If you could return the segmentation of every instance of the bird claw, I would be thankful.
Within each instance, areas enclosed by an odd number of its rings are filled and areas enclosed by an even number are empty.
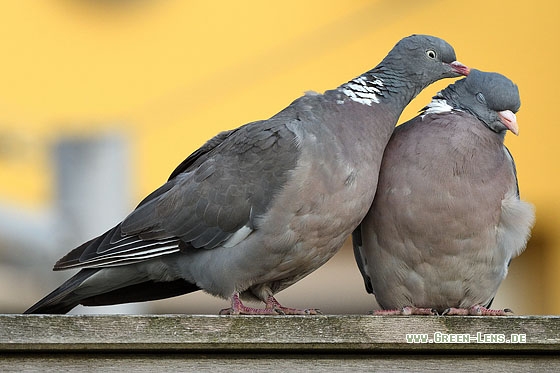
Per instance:
[[[318,315],[323,313],[318,309],[300,309],[285,307],[280,304],[272,295],[266,300],[266,307],[262,309],[245,306],[241,301],[238,294],[234,294],[231,299],[232,307],[220,310],[219,315]]]
[[[500,310],[489,309],[480,305],[476,305],[468,308],[459,308],[451,307],[443,311],[442,315],[453,316],[506,316],[513,313],[512,309],[507,308]]]
[[[220,310],[219,315],[283,315],[282,311],[275,309],[271,309],[263,308],[265,309],[255,308],[249,307],[242,305],[242,307],[233,307],[227,308]]]
[[[263,309],[250,307],[244,305],[240,299],[239,294],[235,293],[231,299],[231,308],[222,309],[219,313],[221,315],[279,315],[280,313],[273,307],[267,307]]]
[[[400,309],[388,310],[382,310],[372,311],[373,315],[407,315],[405,316],[412,315],[427,315],[431,316],[434,315],[438,315],[437,311],[432,308],[422,308],[410,306],[407,306]]]
[[[233,315],[234,313],[234,312],[233,308],[229,307],[231,308],[226,308],[219,311],[219,315]]]
[[[303,311],[303,314],[308,315],[320,315],[324,314],[319,310],[321,309],[317,309],[309,308],[311,309],[297,310],[299,311]]]
[[[458,308],[452,307],[448,308],[441,313],[442,316],[506,316],[514,312],[508,308],[501,310],[495,310],[486,308],[479,305],[476,305],[468,308]],[[374,315],[427,315],[439,315],[438,311],[434,308],[423,308],[411,306],[407,306],[400,309],[388,310],[379,310],[371,312]]]
[[[279,314],[284,315],[322,315],[322,312],[318,309],[299,309],[286,307],[280,306],[282,307],[276,307],[274,308]]]
[[[276,310],[281,314],[286,315],[318,315],[323,313],[318,309],[299,309],[287,307],[282,306],[272,295],[266,300],[266,308],[272,308]]]
[[[410,307],[403,307],[402,311],[402,315],[427,315],[429,316],[438,315],[438,311],[433,308],[423,308],[408,306]]]

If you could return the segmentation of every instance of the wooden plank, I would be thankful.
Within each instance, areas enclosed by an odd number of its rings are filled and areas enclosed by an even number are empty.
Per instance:
[[[560,350],[560,316],[474,317],[368,316],[220,316],[164,315],[135,316],[130,315],[0,315],[0,353],[49,352],[79,352],[83,353],[100,352],[145,352],[158,353],[181,352],[210,353],[264,353],[363,354],[395,352],[412,353],[473,353],[482,354],[505,353],[540,353]],[[407,343],[406,334],[422,334],[431,339],[448,339],[448,343]],[[449,343],[452,336],[467,335],[478,340],[471,343]],[[502,343],[501,338],[509,340],[513,334],[526,337],[525,343]],[[490,343],[480,343],[482,338]]]
[[[287,356],[276,354],[241,355],[235,354],[222,355],[184,354],[179,353],[171,354],[83,354],[79,353],[67,354],[11,354],[7,356],[0,356],[0,372],[59,372],[63,371],[76,372],[190,372],[252,372],[312,372],[316,373],[327,372],[400,372],[409,371],[422,372],[431,371],[468,372],[533,372],[560,371],[560,359],[550,355],[519,356],[503,355],[428,355],[424,354],[408,355],[404,354],[332,355],[320,355],[304,354]]]

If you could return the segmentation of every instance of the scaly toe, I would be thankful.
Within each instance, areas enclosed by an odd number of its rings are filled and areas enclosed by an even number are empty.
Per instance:
[[[278,315],[286,315],[286,313],[280,308],[273,308],[275,312],[277,312]]]
[[[308,309],[304,310],[307,315],[322,315],[322,312],[318,309]]]
[[[373,315],[401,315],[405,316],[414,315],[427,315],[429,316],[434,315],[438,315],[437,311],[432,308],[422,308],[411,306],[406,306],[400,309],[388,310],[381,310],[373,311]]]
[[[438,315],[437,311],[433,308],[422,308],[418,307],[408,306],[407,307],[403,307],[401,315],[425,315],[429,316]]]
[[[507,308],[502,310],[498,310],[488,309],[485,307],[479,305],[475,305],[468,308],[459,308],[451,307],[445,310],[441,315],[454,316],[506,316],[510,313],[513,313],[511,309]]]

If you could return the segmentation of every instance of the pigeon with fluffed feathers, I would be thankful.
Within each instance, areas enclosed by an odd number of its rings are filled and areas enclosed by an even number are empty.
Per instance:
[[[518,89],[512,81],[500,74],[483,72],[473,69],[468,76],[439,92],[417,117],[396,128],[385,150],[373,205],[360,225],[353,233],[354,253],[368,292],[373,293],[382,309],[378,314],[507,315],[509,309],[494,310],[489,308],[502,281],[506,277],[510,261],[525,249],[535,217],[532,205],[520,199],[515,163],[504,143],[506,131],[518,134],[516,114],[521,104]]]
[[[253,122],[233,130],[218,134],[180,164],[166,183],[145,198],[129,216],[111,230],[73,250],[55,264],[54,270],[81,268],[79,272],[29,309],[25,313],[66,313],[79,304],[90,306],[154,300],[188,293],[199,290],[231,300],[231,308],[221,310],[221,314],[315,314],[315,309],[300,310],[280,305],[274,295],[312,272],[333,256],[364,217],[372,201],[383,150],[403,109],[423,88],[440,79],[466,75],[469,69],[457,61],[452,47],[442,39],[424,35],[414,35],[400,40],[378,66],[356,78],[324,94],[308,93],[268,120]],[[266,308],[252,308],[242,303],[242,299],[263,301]]]

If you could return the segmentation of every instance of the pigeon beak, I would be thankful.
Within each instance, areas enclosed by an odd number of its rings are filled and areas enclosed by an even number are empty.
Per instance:
[[[468,76],[470,72],[470,68],[465,65],[464,65],[458,61],[453,61],[455,62],[450,63],[450,65],[455,72],[461,75]]]
[[[498,113],[500,120],[513,134],[518,135],[519,131],[516,116],[512,111],[508,110],[505,110]]]

